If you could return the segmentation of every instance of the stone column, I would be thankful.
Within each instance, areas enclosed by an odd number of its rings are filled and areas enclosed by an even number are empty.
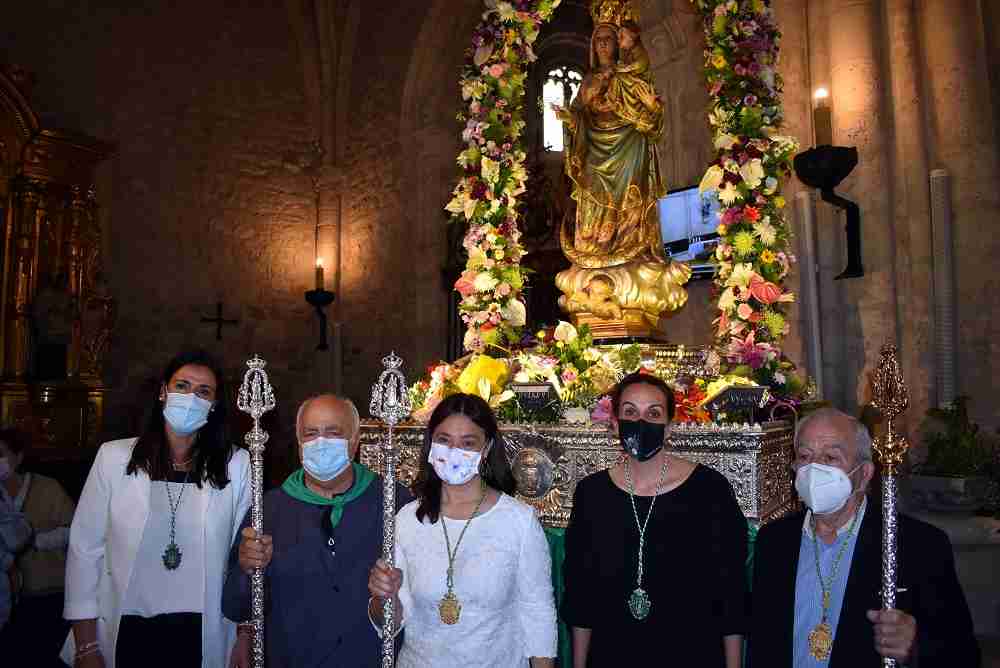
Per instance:
[[[920,45],[914,0],[888,0],[885,12],[888,53],[892,76],[892,116],[894,129],[891,150],[895,164],[893,197],[894,225],[897,237],[895,266],[899,320],[898,338],[902,370],[910,391],[910,408],[903,416],[912,434],[934,397],[933,326],[933,273],[925,118],[926,104],[920,68]]]
[[[832,121],[835,145],[858,147],[859,164],[838,190],[845,196],[857,202],[861,209],[865,278],[846,280],[842,288],[844,296],[843,328],[839,333],[844,339],[843,379],[848,411],[854,401],[860,405],[869,400],[868,374],[877,362],[881,345],[896,336],[896,309],[894,267],[895,236],[892,218],[892,165],[887,155],[891,124],[883,94],[890,80],[881,67],[885,37],[882,24],[881,3],[873,0],[831,0],[829,29]]]
[[[918,14],[927,87],[929,154],[930,168],[945,168],[952,176],[953,239],[956,256],[956,329],[960,333],[956,357],[958,393],[974,396],[971,408],[975,419],[996,421],[994,402],[984,389],[996,387],[996,373],[1000,371],[1000,324],[995,316],[1000,308],[999,283],[995,276],[996,259],[1000,249],[1000,239],[992,232],[1000,215],[1000,197],[997,186],[997,138],[992,109],[980,3],[973,0],[920,0]]]

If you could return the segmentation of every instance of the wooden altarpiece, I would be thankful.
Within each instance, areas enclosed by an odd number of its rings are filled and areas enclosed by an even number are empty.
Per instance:
[[[115,301],[108,295],[103,278],[102,235],[93,185],[96,166],[115,152],[112,145],[82,134],[46,127],[28,101],[33,76],[13,66],[0,66],[0,319],[0,425],[20,427],[32,436],[32,457],[43,460],[85,457],[96,444],[103,417],[105,389],[102,380],[104,363],[115,319]]]

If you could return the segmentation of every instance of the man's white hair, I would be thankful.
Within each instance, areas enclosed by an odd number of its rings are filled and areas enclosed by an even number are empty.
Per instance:
[[[837,420],[845,420],[851,425],[853,439],[856,447],[860,463],[872,462],[872,440],[866,426],[854,417],[833,407],[823,407],[812,412],[797,423],[795,433],[794,445],[797,452],[799,445],[799,435],[806,427],[814,422]]]
[[[317,399],[328,397],[343,403],[349,407],[352,417],[352,429],[348,440],[353,440],[358,434],[360,430],[360,417],[358,409],[350,399],[336,394],[328,393],[312,396],[303,401],[300,405],[297,412],[295,424],[295,431],[297,439],[301,434],[301,419],[304,411],[309,403]]]

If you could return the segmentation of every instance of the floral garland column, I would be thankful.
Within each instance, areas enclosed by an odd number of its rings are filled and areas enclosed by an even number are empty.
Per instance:
[[[702,12],[705,38],[705,73],[711,98],[710,123],[717,155],[702,179],[700,189],[717,191],[720,204],[719,245],[715,254],[720,266],[715,282],[717,296],[716,341],[732,373],[747,376],[783,395],[796,392],[793,365],[782,357],[781,342],[788,332],[787,308],[796,298],[783,284],[795,259],[789,248],[790,231],[785,220],[785,201],[780,187],[791,171],[791,160],[799,148],[795,139],[778,134],[783,121],[781,100],[782,82],[776,68],[780,37],[769,0],[692,0]]]
[[[525,278],[519,261],[524,253],[517,224],[519,196],[525,192],[525,154],[519,142],[523,128],[525,68],[536,59],[532,49],[542,23],[549,19],[561,0],[484,0],[486,7],[468,50],[460,83],[463,102],[468,106],[456,116],[464,125],[462,140],[466,147],[457,158],[462,174],[446,209],[455,221],[469,223],[463,245],[468,254],[466,268],[453,287],[461,294],[460,310],[467,329],[463,344],[467,350],[481,352],[490,347],[518,340],[526,319],[526,309],[522,296]]]

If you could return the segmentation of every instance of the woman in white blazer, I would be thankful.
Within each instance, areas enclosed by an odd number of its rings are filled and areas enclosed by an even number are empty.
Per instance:
[[[61,657],[76,668],[122,668],[166,666],[173,668],[223,668],[228,663],[235,640],[236,627],[221,614],[221,591],[231,544],[250,503],[248,453],[230,446],[226,426],[226,394],[221,371],[215,361],[201,350],[178,355],[166,366],[146,428],[140,437],[103,443],[89,474],[71,527],[67,563],[64,617],[74,624]]]

